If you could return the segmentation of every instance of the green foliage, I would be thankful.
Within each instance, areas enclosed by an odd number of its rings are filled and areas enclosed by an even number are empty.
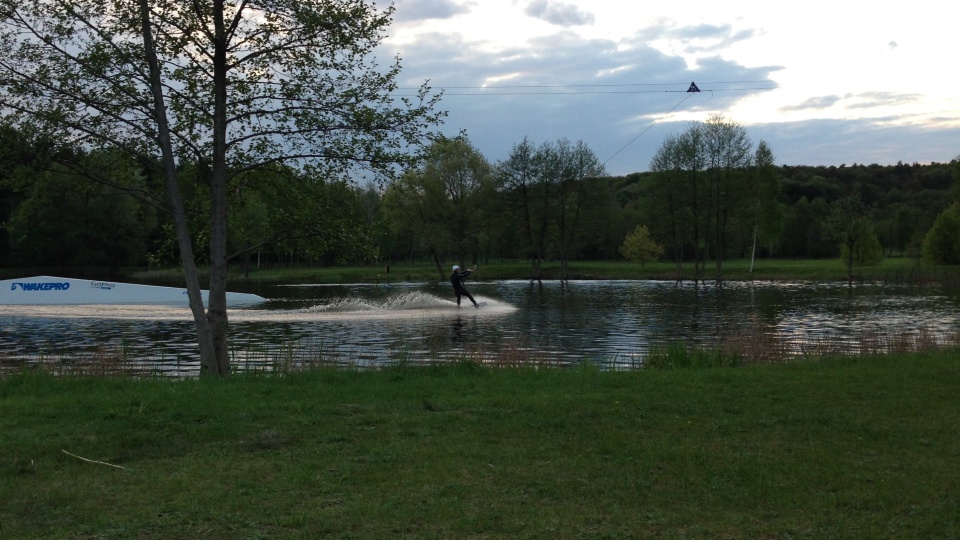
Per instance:
[[[840,246],[840,258],[846,265],[860,267],[880,264],[883,258],[883,252],[878,238],[870,221],[862,217],[854,220],[848,225],[845,231],[843,241]]]
[[[629,235],[625,239],[620,249],[621,254],[628,260],[634,262],[639,262],[642,266],[647,261],[656,260],[663,256],[665,250],[652,239],[648,228],[644,225],[638,225],[636,229]]]
[[[399,62],[381,67],[373,56],[391,21],[393,7],[382,8],[369,2],[282,1],[266,4],[234,3],[217,0],[204,9],[179,9],[176,2],[156,1],[145,4],[150,11],[141,14],[138,2],[117,3],[105,12],[102,1],[72,0],[53,5],[41,0],[5,2],[11,14],[0,26],[0,39],[9,60],[2,65],[5,101],[2,113],[18,123],[49,122],[48,128],[63,133],[84,132],[88,144],[118,147],[146,159],[159,160],[162,153],[145,47],[142,21],[149,23],[159,78],[170,90],[162,96],[168,109],[173,150],[182,163],[209,158],[211,170],[218,169],[213,118],[221,114],[225,138],[230,174],[283,162],[313,167],[314,176],[341,178],[354,162],[364,162],[366,170],[389,175],[393,163],[409,163],[426,130],[443,116],[433,110],[438,100],[423,86],[413,99],[397,99],[391,94],[400,71]],[[230,99],[219,103],[213,86],[227,83]],[[212,32],[224,25],[223,36]]]
[[[851,194],[838,200],[834,209],[834,220],[843,231],[841,236],[840,249],[840,257],[848,269],[848,282],[852,282],[854,275],[853,269],[869,265],[879,264],[883,257],[883,252],[871,221],[867,216],[867,206],[864,200],[861,187],[857,185]]]
[[[768,169],[773,152],[763,151],[758,159],[752,148],[752,143],[742,126],[719,115],[713,115],[705,122],[692,124],[680,135],[666,139],[651,161],[651,169],[659,174],[651,178],[655,184],[650,193],[654,198],[648,204],[659,208],[661,227],[655,234],[666,240],[675,260],[693,258],[695,279],[702,279],[708,258],[714,260],[717,280],[722,279],[722,263],[731,256],[730,252],[742,250],[747,243],[743,241],[745,230],[753,235],[758,227],[761,203],[773,204],[773,189],[765,201],[760,198],[760,169]],[[735,245],[735,236],[742,240]]]
[[[458,247],[448,226],[416,232],[403,222],[417,217],[396,212],[397,186],[388,186],[382,195],[372,183],[362,189],[284,166],[268,171],[246,171],[230,183],[229,255],[266,266],[285,264],[362,264],[383,258],[393,262],[430,255],[427,239],[446,245],[443,257],[454,257],[462,247],[470,260],[494,257],[525,259],[532,253],[528,247],[543,242],[543,263],[559,256],[559,214],[550,209],[558,200],[538,184],[502,183],[498,192],[486,194],[475,206],[474,225]],[[922,241],[949,201],[950,166],[940,164],[887,167],[771,167],[772,152],[758,144],[755,176],[741,178],[757,189],[752,203],[734,214],[730,230],[730,259],[749,256],[756,233],[757,256],[835,259],[849,260],[842,245],[848,236],[841,202],[857,189],[863,206],[857,213],[869,222],[885,254],[920,257]],[[567,201],[568,219],[579,213],[579,224],[568,244],[571,260],[614,260],[620,257],[619,247],[637,223],[646,223],[652,239],[665,248],[665,257],[692,262],[694,214],[690,205],[671,206],[670,201],[689,200],[690,180],[682,170],[665,170],[619,177],[585,179]],[[53,145],[22,130],[8,130],[0,136],[0,220],[6,233],[16,229],[42,231],[48,222],[72,233],[68,248],[79,251],[75,244],[113,236],[125,228],[104,211],[87,220],[81,207],[76,220],[59,211],[53,199],[33,199],[34,181],[49,173],[75,190],[109,192],[105,187],[80,189],[81,178],[50,166],[50,151],[58,152],[57,163],[75,163],[84,153],[65,145]],[[155,202],[137,201],[144,236],[137,237],[150,251],[151,266],[177,266],[177,245],[171,222],[153,209],[162,195],[161,181],[152,168],[125,166],[113,155],[114,165],[101,164],[102,176],[128,192],[135,191]],[[209,251],[209,182],[201,164],[189,162],[180,169],[181,185],[196,254],[203,258]],[[8,233],[0,237],[3,264],[13,267],[60,260],[58,242],[13,244]],[[94,245],[75,260],[145,261],[132,254],[145,248],[119,243],[110,257],[98,255],[103,249]],[[827,194],[832,198],[793,199],[800,192]],[[27,227],[24,216],[50,215]],[[951,235],[945,234],[940,250],[947,249]],[[851,179],[861,182],[859,187],[844,184]],[[540,149],[529,145],[531,159]],[[854,257],[853,266],[868,262]],[[497,171],[506,175],[506,161]],[[126,210],[114,217],[126,220]],[[526,212],[533,216],[527,228]]]
[[[514,146],[510,155],[498,168],[499,185],[505,196],[503,217],[509,219],[514,226],[506,230],[516,231],[515,244],[512,249],[515,256],[528,258],[532,264],[532,277],[541,277],[540,266],[545,259],[555,257],[561,261],[561,278],[566,279],[566,266],[573,252],[582,252],[583,247],[592,243],[594,239],[585,236],[583,230],[590,217],[601,218],[596,211],[611,202],[601,189],[593,189],[595,180],[605,174],[603,166],[592,150],[582,141],[572,143],[564,137],[554,142],[546,142],[537,147],[526,138]]]
[[[144,191],[144,182],[137,169],[115,153],[109,155],[102,153],[73,156],[68,164],[41,170],[32,168],[22,169],[17,173],[30,180],[21,182],[12,177],[7,184],[19,201],[7,224],[12,257],[22,265],[61,268],[106,267],[114,269],[122,267],[143,265],[146,261],[149,238],[158,224],[155,208],[128,195],[126,191]],[[76,170],[84,170],[87,176],[79,176]]]
[[[619,248],[632,226],[640,221],[639,213],[631,208],[621,208],[617,198],[617,185],[605,178],[583,180],[579,199],[580,223],[576,230],[576,237],[572,243],[572,258],[580,260],[599,260],[615,258]]]
[[[924,260],[932,264],[940,264],[955,265],[960,264],[960,203],[955,203],[939,215],[924,240],[922,250]]]
[[[490,220],[489,209],[494,193],[493,168],[464,136],[452,139],[440,138],[428,148],[424,161],[418,169],[409,171],[400,179],[389,186],[384,197],[384,208],[396,228],[395,234],[429,253],[435,261],[441,276],[445,275],[440,263],[451,260],[465,265],[468,256],[482,241],[485,224]]]
[[[895,251],[901,255],[907,254],[909,250],[913,245],[919,233],[923,216],[921,210],[910,206],[902,202],[895,202],[880,212],[877,229],[881,238],[881,242],[887,249],[889,254]]]
[[[644,208],[651,213],[650,222],[658,225],[653,232],[656,237],[663,238],[671,250],[674,260],[680,260],[687,256],[697,260],[699,250],[702,246],[702,222],[701,201],[703,159],[701,146],[703,128],[700,124],[694,124],[680,135],[668,137],[658,149],[651,163],[651,169],[657,173],[648,179],[648,196]]]
[[[809,258],[832,258],[838,256],[838,245],[839,233],[832,219],[834,213],[828,201],[823,198],[817,198],[811,201],[803,197],[788,209],[786,214],[780,252],[784,257]]]
[[[166,1],[148,3],[117,4],[105,12],[102,2],[72,0],[54,5],[37,0],[9,3],[9,15],[0,24],[0,42],[8,56],[0,68],[1,114],[6,128],[23,133],[36,131],[55,141],[83,140],[84,148],[112,148],[133,155],[154,176],[175,186],[183,201],[169,201],[175,220],[187,222],[182,228],[163,221],[156,228],[157,244],[150,260],[170,264],[180,253],[213,254],[207,265],[254,250],[288,258],[294,249],[304,260],[368,260],[376,257],[365,228],[358,226],[349,190],[337,189],[360,163],[365,174],[389,179],[398,164],[413,164],[430,128],[444,115],[434,110],[438,99],[424,85],[414,98],[396,98],[392,91],[401,66],[377,64],[373,54],[391,21],[392,7],[380,8],[369,2],[275,2],[265,5],[217,1],[204,9],[183,10]],[[77,214],[76,219],[91,224],[76,249],[86,249],[95,223]],[[149,195],[161,202],[170,190],[152,186]],[[101,238],[120,228],[105,223]],[[187,229],[191,236],[171,238],[172,232]],[[213,35],[216,28],[231,29],[224,35]],[[39,259],[59,259],[62,254],[52,253]],[[171,131],[168,139],[158,125],[162,123]],[[153,107],[162,101],[166,115]],[[229,93],[229,99],[217,100],[220,92]],[[231,214],[231,231],[223,222]],[[155,59],[152,72],[145,59]],[[153,94],[161,88],[178,90]]]
[[[782,191],[780,175],[776,170],[773,153],[766,141],[761,140],[758,144],[755,156],[756,178],[756,194],[753,207],[754,219],[754,245],[765,246],[771,254],[781,241],[785,217],[785,207],[780,202]]]

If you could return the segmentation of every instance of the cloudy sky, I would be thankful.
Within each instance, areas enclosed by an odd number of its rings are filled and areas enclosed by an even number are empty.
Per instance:
[[[649,170],[650,158],[666,136],[682,132],[693,121],[702,121],[715,112],[743,125],[753,141],[766,140],[780,165],[880,164],[946,162],[960,155],[960,70],[956,66],[956,24],[960,17],[960,5],[938,0],[886,3],[841,0],[788,3],[749,0],[662,2],[638,0],[394,0],[397,11],[380,55],[402,57],[402,86],[414,89],[425,80],[445,93],[440,107],[450,112],[442,131],[452,135],[464,129],[475,146],[493,163],[506,158],[513,146],[525,137],[537,144],[562,138],[586,143],[614,176]],[[698,93],[686,93],[692,81],[702,90]]]

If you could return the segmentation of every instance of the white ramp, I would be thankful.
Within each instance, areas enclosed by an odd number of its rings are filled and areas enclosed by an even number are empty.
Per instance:
[[[32,277],[0,281],[0,304],[23,305],[132,304],[164,304],[189,305],[187,290],[183,288],[142,285],[96,280],[87,280],[46,276]],[[227,292],[227,305],[231,307],[255,304],[266,301],[263,297],[253,294]],[[202,294],[204,305],[208,305],[208,291],[204,290]]]

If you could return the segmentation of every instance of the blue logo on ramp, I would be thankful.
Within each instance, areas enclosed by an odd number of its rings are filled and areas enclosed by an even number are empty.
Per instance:
[[[32,282],[14,282],[11,286],[11,290],[17,290],[18,286],[22,291],[28,292],[41,291],[64,291],[70,288],[70,284],[67,282],[58,283],[54,282],[40,283]]]

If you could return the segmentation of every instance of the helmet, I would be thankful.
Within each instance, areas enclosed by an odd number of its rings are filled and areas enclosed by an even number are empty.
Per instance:
[[[459,270],[461,268],[457,265],[453,265],[452,270],[455,271]]]

